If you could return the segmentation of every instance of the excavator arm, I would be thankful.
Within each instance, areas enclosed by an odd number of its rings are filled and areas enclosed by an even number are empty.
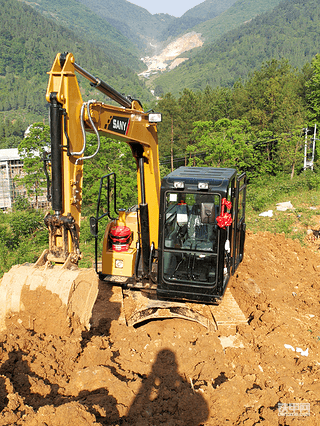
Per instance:
[[[59,54],[56,57],[49,76],[46,98],[50,105],[51,151],[51,160],[52,182],[51,189],[53,214],[46,215],[45,221],[49,230],[49,249],[43,254],[42,259],[58,263],[70,262],[76,264],[80,258],[79,241],[82,194],[83,162],[92,157],[86,157],[86,132],[96,132],[98,143],[95,155],[99,152],[100,134],[129,144],[137,164],[137,181],[140,218],[143,223],[141,235],[142,251],[147,260],[151,240],[157,248],[158,238],[160,183],[157,130],[154,114],[149,114],[144,111],[139,101],[130,99],[117,92],[104,82],[93,76],[75,63],[73,54]],[[88,79],[92,85],[121,106],[115,106],[95,101],[83,102],[77,78],[76,72]],[[149,217],[158,218],[149,222]]]

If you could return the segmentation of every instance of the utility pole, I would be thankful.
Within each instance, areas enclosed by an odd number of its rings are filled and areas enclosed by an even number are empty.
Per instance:
[[[173,117],[171,117],[171,173],[174,169],[173,160]]]
[[[312,139],[311,137],[312,145],[308,146],[308,142],[307,137],[308,129],[306,128],[304,129],[305,133],[305,137],[304,156],[304,169],[305,171],[308,167],[309,168],[313,171],[315,152],[315,146],[316,140],[320,140],[316,138],[316,133],[317,127],[315,123],[314,127],[314,131]],[[312,148],[312,151],[308,153],[308,147],[311,151]]]
[[[312,159],[311,170],[313,170],[313,166],[315,153],[315,149],[316,133],[316,125],[315,123],[314,130],[313,140],[312,155]]]
[[[304,170],[306,170],[307,166],[307,138],[308,128],[306,128],[304,129],[305,133],[305,137],[304,154]]]

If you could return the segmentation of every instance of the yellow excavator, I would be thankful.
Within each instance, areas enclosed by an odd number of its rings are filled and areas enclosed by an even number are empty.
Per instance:
[[[144,111],[139,101],[123,95],[79,66],[71,53],[59,54],[56,57],[50,72],[46,98],[50,105],[51,153],[50,159],[52,212],[46,215],[45,222],[49,232],[49,246],[34,265],[14,266],[2,279],[0,297],[0,328],[5,328],[5,315],[23,310],[25,303],[22,299],[23,289],[36,290],[41,287],[58,296],[70,316],[75,314],[84,326],[89,328],[91,311],[97,296],[99,281],[120,286],[133,307],[126,316],[128,324],[136,324],[150,319],[173,317],[187,318],[205,324],[210,316],[217,323],[217,315],[211,312],[204,314],[204,310],[221,302],[225,295],[229,278],[233,275],[243,258],[245,234],[245,210],[246,174],[238,175],[234,168],[180,167],[160,180],[157,129],[157,123],[161,121],[161,114]],[[101,134],[129,145],[137,165],[138,205],[126,210],[116,210],[116,177],[114,172],[101,177],[96,214],[90,218],[90,229],[96,240],[95,267],[97,279],[82,278],[83,271],[76,266],[81,257],[79,245],[82,195],[83,163],[99,153]],[[115,106],[92,100],[83,103],[76,72],[88,79],[91,85],[119,105]],[[97,149],[91,156],[86,155],[86,132],[96,133]],[[98,225],[106,215],[109,219],[104,233],[102,253],[98,254]],[[106,191],[107,205],[101,205],[102,191]],[[230,301],[225,314],[230,316],[230,310],[236,310]]]

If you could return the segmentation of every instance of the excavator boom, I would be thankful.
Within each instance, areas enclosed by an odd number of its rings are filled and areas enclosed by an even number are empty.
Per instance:
[[[82,193],[83,162],[87,159],[85,155],[86,143],[86,131],[94,132],[97,136],[98,142],[97,149],[94,155],[98,154],[100,142],[100,134],[128,143],[137,162],[138,201],[142,212],[142,219],[148,226],[143,226],[143,246],[147,256],[151,239],[157,246],[158,236],[158,221],[149,221],[149,215],[159,217],[160,179],[156,123],[149,121],[149,114],[144,112],[139,101],[129,99],[119,93],[104,82],[90,74],[76,63],[72,54],[58,54],[50,71],[46,97],[50,105],[51,151],[52,186],[52,208],[55,214],[46,218],[50,235],[49,260],[60,262],[66,261],[67,254],[71,255],[71,260],[76,264],[80,256],[78,243],[79,239]],[[114,106],[95,101],[83,102],[76,76],[76,72],[87,78],[94,87],[121,105]]]

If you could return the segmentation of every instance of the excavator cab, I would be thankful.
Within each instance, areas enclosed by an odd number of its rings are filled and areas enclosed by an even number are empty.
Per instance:
[[[92,218],[93,229],[106,214],[111,219],[106,228],[103,245],[101,268],[98,268],[98,252],[96,243],[96,270],[101,280],[122,286],[125,317],[128,325],[137,325],[149,320],[175,317],[195,321],[207,327],[215,326],[220,328],[233,321],[238,323],[247,322],[230,292],[226,291],[229,278],[233,275],[243,258],[245,229],[246,174],[238,175],[235,169],[218,168],[180,167],[162,179],[160,192],[159,215],[159,236],[157,246],[152,242],[147,260],[149,274],[145,274],[144,264],[143,239],[139,224],[142,224],[140,206],[124,211],[119,211],[118,219],[113,219],[109,213],[112,202],[108,183],[106,187],[108,194],[106,206],[100,206],[101,197],[99,193],[96,218]],[[100,216],[100,209],[108,211]],[[97,228],[93,233],[97,239]]]
[[[245,202],[246,180],[245,174],[237,178],[236,169],[188,167],[181,167],[171,173],[162,180],[160,201],[158,278],[157,293],[160,298],[187,300],[208,303],[213,303],[222,298],[230,276],[234,273],[242,259],[243,255],[245,232]]]
[[[235,272],[243,257],[245,234],[246,175],[237,176],[237,169],[204,167],[180,167],[162,179],[160,192],[158,249],[151,248],[148,258],[149,276],[143,273],[142,235],[139,231],[139,223],[142,223],[140,208],[119,211],[117,220],[110,215],[110,205],[116,212],[116,200],[111,200],[110,182],[106,185],[107,197],[106,213],[100,215],[102,181],[111,175],[102,178],[99,192],[96,218],[90,218],[96,227],[99,220],[108,215],[111,220],[107,226],[104,238],[100,272],[98,266],[98,252],[96,243],[96,270],[101,279],[112,280],[123,277],[118,283],[124,282],[127,288],[151,289],[155,291],[158,298],[168,300],[187,300],[200,303],[217,303],[222,299],[230,277]],[[113,195],[117,192],[114,186]],[[96,230],[93,234],[97,238]]]

